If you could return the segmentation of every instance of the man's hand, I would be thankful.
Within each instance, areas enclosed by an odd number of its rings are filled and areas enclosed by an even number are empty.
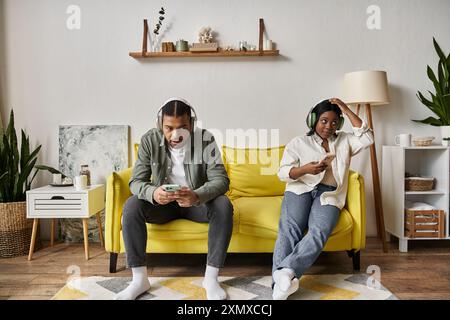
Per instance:
[[[153,198],[157,203],[161,205],[165,205],[171,202],[176,200],[179,197],[176,197],[174,192],[166,192],[161,186],[156,189],[155,190],[153,194]]]
[[[182,189],[173,193],[176,198],[176,200],[180,207],[189,207],[193,206],[199,202],[199,198],[197,194],[193,191],[187,187],[182,187]]]

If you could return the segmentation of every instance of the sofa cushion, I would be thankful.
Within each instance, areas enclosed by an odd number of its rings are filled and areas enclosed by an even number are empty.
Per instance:
[[[223,158],[226,170],[230,179],[230,189],[228,194],[232,200],[241,197],[251,197],[274,196],[280,196],[284,194],[285,188],[285,183],[280,181],[277,175],[278,168],[284,151],[284,146],[264,149],[244,149],[234,148],[223,146]]]
[[[275,197],[242,197],[233,201],[233,204],[235,212],[239,212],[239,232],[246,235],[276,239],[278,231],[278,226],[283,196],[279,196]],[[353,225],[353,220],[347,209],[343,208],[341,211],[340,217],[338,223],[333,231],[331,236],[339,234],[345,234],[351,232]]]
[[[240,217],[239,226],[239,232],[246,235],[257,236],[259,237],[276,239],[277,235],[281,206],[283,196],[276,196],[272,197],[242,197],[234,200],[233,202],[234,210],[238,212]]]

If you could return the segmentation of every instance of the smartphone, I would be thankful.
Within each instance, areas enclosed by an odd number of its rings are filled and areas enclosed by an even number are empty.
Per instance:
[[[181,186],[177,184],[166,184],[162,185],[162,188],[167,192],[173,192],[181,190]]]
[[[320,161],[321,164],[324,163],[328,166],[330,165],[332,161],[335,157],[335,154],[331,153],[327,153],[325,157]]]

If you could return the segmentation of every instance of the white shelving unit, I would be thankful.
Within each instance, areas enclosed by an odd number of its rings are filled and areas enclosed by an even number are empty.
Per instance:
[[[385,226],[386,232],[399,238],[399,252],[408,252],[408,240],[432,240],[450,239],[449,221],[450,157],[450,149],[442,146],[416,147],[383,146],[382,153],[382,196]],[[412,239],[405,236],[405,200],[416,202],[424,202],[436,207],[438,210],[444,210],[445,216],[445,238],[416,238]],[[423,176],[436,177],[435,190],[420,192],[414,191],[405,191],[404,180],[406,172]]]

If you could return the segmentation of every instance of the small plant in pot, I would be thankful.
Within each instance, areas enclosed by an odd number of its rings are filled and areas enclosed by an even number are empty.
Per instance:
[[[450,137],[444,137],[442,140],[442,145],[448,147],[450,146]]]
[[[450,137],[450,54],[446,55],[442,50],[435,39],[433,38],[434,47],[439,59],[437,70],[437,76],[430,66],[427,66],[427,72],[428,78],[432,81],[435,91],[434,93],[428,91],[432,99],[428,99],[419,91],[417,94],[419,100],[437,116],[437,118],[431,117],[421,120],[413,120],[413,121],[441,127],[441,137]]]

